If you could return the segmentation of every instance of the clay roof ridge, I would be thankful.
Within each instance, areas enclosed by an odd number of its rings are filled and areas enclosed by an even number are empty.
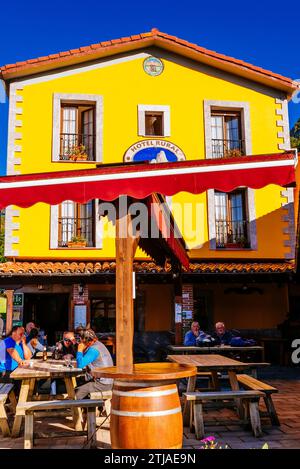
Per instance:
[[[291,85],[296,88],[299,86],[290,78],[254,65],[239,59],[216,52],[169,34],[159,31],[158,28],[152,28],[151,32],[147,32],[120,38],[108,40],[66,51],[56,53],[45,56],[29,59],[25,61],[20,61],[13,64],[3,65],[0,69],[0,74],[4,79],[6,73],[16,72],[20,69],[28,68],[33,65],[33,67],[42,62],[58,62],[63,63],[71,56],[86,56],[94,53],[98,50],[110,48],[116,48],[116,50],[123,44],[128,44],[132,42],[140,42],[149,39],[157,40],[161,40],[175,43],[188,48],[219,61],[230,63],[234,66],[252,71],[252,72],[261,74],[273,79],[279,80],[283,83]]]

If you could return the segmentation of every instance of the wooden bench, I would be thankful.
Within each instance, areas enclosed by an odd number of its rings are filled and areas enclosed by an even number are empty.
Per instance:
[[[266,383],[262,382],[258,380],[253,377],[246,374],[238,374],[237,377],[239,383],[245,388],[249,390],[260,391],[264,393],[264,400],[267,410],[267,412],[271,420],[272,425],[280,426],[280,422],[272,399],[272,394],[278,392],[278,389],[273,387]]]
[[[84,399],[82,400],[65,400],[43,401],[36,401],[23,403],[18,406],[25,416],[25,426],[24,449],[32,449],[34,441],[33,429],[34,419],[34,413],[36,412],[53,410],[70,409],[78,407],[87,408],[87,438],[89,443],[88,447],[96,447],[96,407],[101,406],[104,400],[94,399]]]
[[[191,408],[190,415],[190,429],[192,429],[194,423],[196,438],[200,439],[204,437],[204,430],[203,407],[203,402],[222,400],[222,401],[240,399],[245,406],[245,415],[247,416],[249,406],[250,419],[253,432],[256,437],[261,436],[262,432],[258,405],[260,397],[264,397],[263,393],[259,391],[227,391],[223,392],[188,392],[183,394],[189,402],[190,401]],[[248,402],[248,406],[245,405]]]
[[[6,437],[10,436],[11,432],[10,431],[5,405],[6,404],[8,399],[9,399],[13,410],[15,411],[16,407],[16,398],[13,389],[14,385],[9,383],[0,383],[0,426],[3,436]]]

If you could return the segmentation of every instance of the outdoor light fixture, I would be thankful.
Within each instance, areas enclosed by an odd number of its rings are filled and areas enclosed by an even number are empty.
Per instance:
[[[83,296],[84,292],[84,286],[83,284],[79,284],[78,291],[79,296]]]

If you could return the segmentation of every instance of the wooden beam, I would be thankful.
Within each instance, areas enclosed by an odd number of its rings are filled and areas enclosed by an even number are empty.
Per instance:
[[[138,245],[139,236],[135,236],[132,232],[131,215],[127,213],[118,217],[116,221],[116,361],[117,367],[125,372],[132,372],[133,368],[133,347],[134,325],[133,288],[133,261],[135,252]]]
[[[14,290],[6,290],[5,293],[6,293],[7,301],[6,323],[6,334],[7,336],[12,327],[13,323],[13,300]]]

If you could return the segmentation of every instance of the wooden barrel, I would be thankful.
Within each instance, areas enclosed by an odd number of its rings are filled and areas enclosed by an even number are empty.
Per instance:
[[[176,384],[164,381],[156,382],[130,382],[115,380],[112,394],[111,409],[111,419],[110,426],[111,432],[111,447],[114,449],[175,449],[182,448],[183,430],[182,412],[177,388]]]

